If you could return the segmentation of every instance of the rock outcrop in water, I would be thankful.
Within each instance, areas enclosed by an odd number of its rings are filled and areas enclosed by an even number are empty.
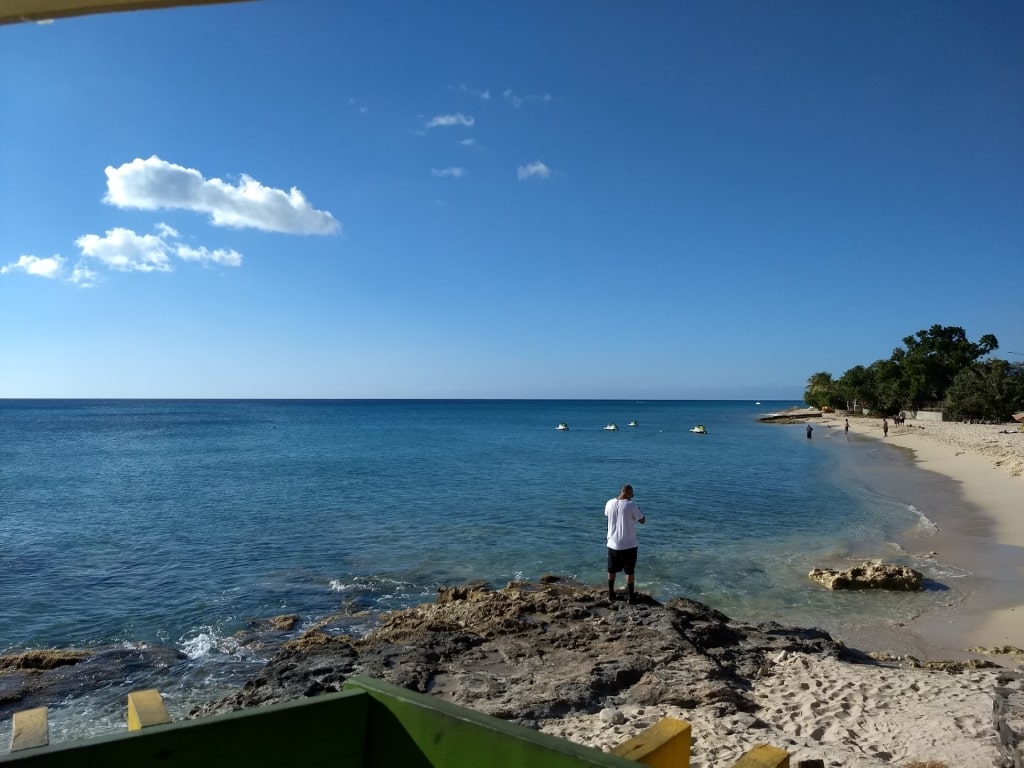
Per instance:
[[[230,697],[194,709],[190,716],[203,716],[339,690],[350,675],[370,675],[489,714],[529,725],[572,712],[598,713],[607,706],[673,704],[688,708],[711,704],[728,713],[756,709],[749,696],[751,680],[763,673],[770,658],[786,650],[843,656],[852,654],[822,630],[789,628],[772,623],[753,626],[732,623],[726,616],[698,602],[677,597],[663,605],[641,594],[637,605],[609,601],[605,590],[546,577],[547,583],[513,583],[498,591],[482,584],[440,589],[436,602],[387,614],[379,627],[360,639],[315,629],[286,644],[255,678]]]
[[[172,666],[187,658],[183,653],[171,648],[151,646],[132,648],[119,646],[96,650],[35,650],[0,656],[0,720],[16,711],[49,705],[142,673]]]
[[[833,590],[846,590],[879,589],[905,591],[917,591],[923,589],[923,574],[909,567],[877,561],[867,561],[860,565],[840,571],[826,568],[816,568],[811,570],[808,575],[810,579]]]

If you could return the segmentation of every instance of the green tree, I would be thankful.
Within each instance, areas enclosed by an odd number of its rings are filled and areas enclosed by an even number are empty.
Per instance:
[[[894,414],[900,410],[918,410],[929,402],[943,400],[960,372],[978,363],[979,359],[999,348],[995,335],[987,334],[974,343],[968,339],[962,327],[936,325],[903,339],[904,347],[895,348],[888,359],[876,361],[869,366],[858,365],[850,369],[835,381],[828,372],[816,373],[808,379],[804,397],[805,403],[818,407],[827,405],[852,407],[855,402],[877,412]],[[974,372],[987,382],[990,377],[1001,382],[999,373],[986,370],[992,377]],[[965,389],[957,392],[961,406],[970,392]],[[989,395],[995,398],[996,386],[990,382]],[[991,406],[997,410],[1004,407],[995,401]],[[978,381],[972,378],[974,389],[978,388]],[[1017,409],[1023,408],[1024,404],[1018,403]],[[1003,378],[1011,377],[1009,371]]]
[[[957,374],[985,355],[998,348],[998,342],[995,336],[990,334],[984,335],[976,342],[969,341],[963,328],[954,326],[942,326],[937,324],[903,339],[904,349],[896,348],[889,361],[899,367],[901,381],[898,388],[901,400],[898,406],[916,409],[928,401],[942,400]]]
[[[869,374],[874,384],[874,391],[873,398],[870,402],[871,409],[884,414],[894,414],[903,409],[909,400],[907,384],[901,364],[891,360],[877,360],[869,368]]]
[[[1024,408],[1024,364],[1015,364],[999,359],[972,363],[957,374],[946,393],[946,415],[953,420],[978,419],[1000,422],[1009,421],[1013,413]]]
[[[843,401],[843,406],[848,409],[853,408],[855,403],[870,406],[876,399],[876,388],[873,373],[862,365],[857,365],[845,372],[836,383],[836,391]]]
[[[831,404],[834,395],[835,387],[832,374],[828,372],[819,372],[814,374],[808,379],[804,395],[804,402],[811,407],[822,408],[827,405]]]

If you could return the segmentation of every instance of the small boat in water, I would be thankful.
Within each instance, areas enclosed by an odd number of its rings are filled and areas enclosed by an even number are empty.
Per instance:
[[[702,425],[699,424],[695,426],[689,431],[696,434],[706,434],[706,428]]]
[[[628,426],[631,427],[637,427],[638,425],[637,421],[634,419],[629,422]]]
[[[556,430],[561,431],[569,431],[569,427],[567,423],[563,422],[560,422],[556,428]]]
[[[618,431],[618,426],[614,423],[610,423],[603,427],[604,430],[609,431]]]

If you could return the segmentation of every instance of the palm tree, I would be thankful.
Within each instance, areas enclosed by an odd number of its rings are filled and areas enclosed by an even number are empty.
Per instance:
[[[804,395],[804,399],[805,403],[811,406],[821,408],[831,403],[835,390],[835,383],[830,372],[819,372],[812,375],[808,380]]]

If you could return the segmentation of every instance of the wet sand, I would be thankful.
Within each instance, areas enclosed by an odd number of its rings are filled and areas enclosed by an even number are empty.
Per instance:
[[[850,440],[869,438],[890,447],[910,452],[918,469],[935,474],[936,500],[923,511],[938,529],[929,537],[909,537],[903,544],[910,550],[935,552],[936,557],[968,574],[955,582],[960,598],[952,611],[923,616],[906,629],[920,638],[920,645],[929,658],[965,658],[976,655],[967,649],[1012,645],[1024,648],[1024,435],[1017,425],[978,425],[954,423],[911,422],[899,427],[889,426],[888,436],[884,436],[881,419],[851,417]],[[827,414],[821,424],[842,431],[844,417]]]

